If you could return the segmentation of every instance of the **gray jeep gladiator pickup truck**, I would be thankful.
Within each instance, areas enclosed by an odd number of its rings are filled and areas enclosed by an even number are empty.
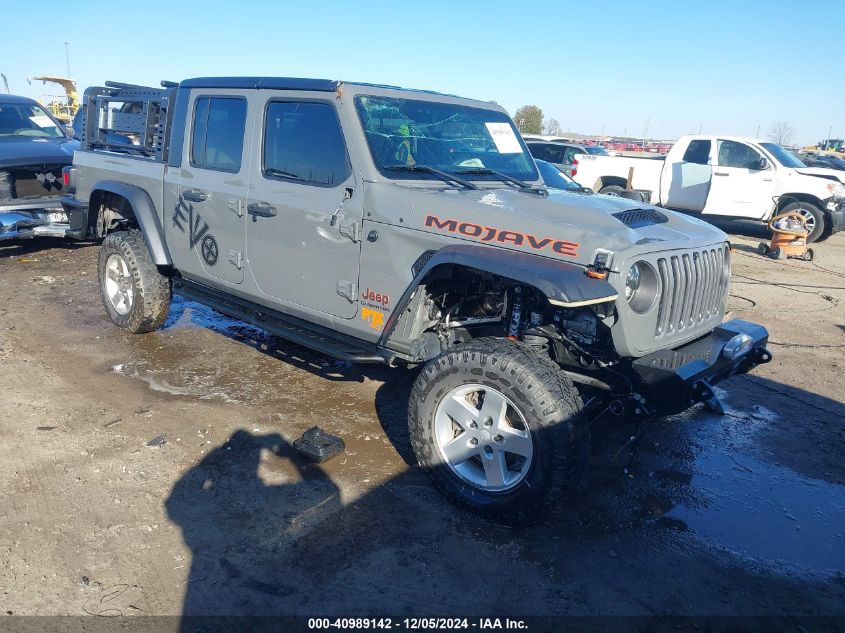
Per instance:
[[[67,178],[71,191],[63,199],[75,238],[100,238],[99,277],[104,308],[115,324],[133,333],[152,332],[165,322],[173,291],[284,338],[348,362],[424,366],[415,381],[408,406],[409,435],[419,463],[448,497],[475,510],[518,522],[557,502],[585,471],[590,420],[605,412],[636,420],[679,412],[701,401],[717,405],[712,384],[771,360],[765,327],[738,320],[723,323],[730,282],[730,247],[723,232],[703,222],[627,199],[546,191],[534,162],[508,114],[498,105],[430,92],[309,78],[195,78],[154,89],[115,83],[85,91],[86,129]],[[137,145],[113,140],[131,132],[140,139]],[[141,103],[134,113],[120,112],[126,102]]]

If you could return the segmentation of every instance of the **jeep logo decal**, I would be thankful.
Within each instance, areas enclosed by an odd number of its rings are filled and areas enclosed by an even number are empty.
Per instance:
[[[451,233],[455,233],[487,242],[510,243],[516,246],[527,246],[532,249],[540,251],[548,248],[558,254],[570,257],[577,257],[577,250],[580,244],[568,241],[556,240],[549,238],[539,238],[533,235],[529,234],[483,226],[472,223],[449,219],[442,220],[435,215],[427,215],[424,226]]]

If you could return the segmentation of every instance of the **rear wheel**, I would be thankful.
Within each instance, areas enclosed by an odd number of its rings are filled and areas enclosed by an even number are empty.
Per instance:
[[[768,244],[764,242],[760,242],[757,248],[757,252],[761,255],[766,255],[769,251],[769,246]]]
[[[458,504],[511,523],[526,521],[552,505],[576,484],[585,471],[588,448],[588,435],[581,398],[574,386],[549,357],[524,344],[501,339],[478,339],[429,362],[415,381],[409,404],[409,427],[412,445],[420,465],[444,494]]]
[[[618,197],[622,197],[622,192],[624,192],[625,188],[621,186],[617,185],[609,185],[602,187],[599,191],[600,194]]]
[[[102,301],[107,313],[113,322],[121,328],[133,333],[151,332],[162,326],[168,314],[171,297],[171,282],[169,278],[161,274],[154,263],[140,231],[132,230],[111,233],[102,242],[98,258],[98,269]]]

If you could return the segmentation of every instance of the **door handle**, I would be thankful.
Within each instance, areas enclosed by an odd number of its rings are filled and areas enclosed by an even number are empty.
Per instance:
[[[714,175],[719,176],[729,176],[729,173],[727,172],[722,172],[716,171],[715,170]]]
[[[252,203],[247,206],[247,211],[253,218],[255,222],[257,217],[273,217],[277,215],[276,208],[264,202],[260,202],[256,203]]]
[[[182,197],[186,200],[193,202],[201,202],[205,201],[207,197],[205,193],[197,190],[186,190],[182,192]]]

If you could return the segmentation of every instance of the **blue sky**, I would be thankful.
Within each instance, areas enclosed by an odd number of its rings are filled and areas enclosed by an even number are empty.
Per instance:
[[[787,120],[795,130],[795,140],[802,144],[822,140],[832,125],[835,138],[845,136],[845,0],[724,1],[720,0],[531,2],[458,1],[396,2],[241,1],[101,2],[81,0],[71,3],[42,0],[37,6],[23,2],[5,2],[0,43],[0,71],[7,76],[12,92],[36,97],[56,92],[57,86],[27,85],[26,77],[42,74],[65,74],[65,40],[70,42],[71,72],[81,88],[110,79],[145,84],[205,75],[281,75],[365,81],[437,90],[501,103],[512,113],[521,105],[536,104],[566,130],[578,132],[641,135],[648,119],[648,137],[669,139],[693,131],[753,135],[765,136],[774,121]]]

